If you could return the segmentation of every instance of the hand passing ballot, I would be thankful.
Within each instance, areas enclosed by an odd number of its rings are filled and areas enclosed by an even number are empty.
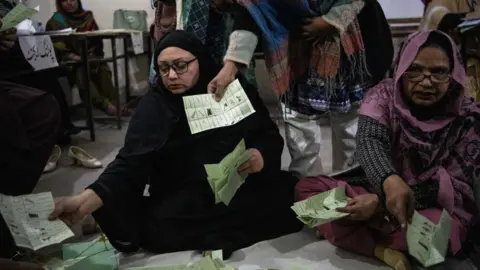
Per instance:
[[[256,173],[260,172],[263,168],[264,166],[264,162],[263,157],[259,150],[252,148],[247,150],[250,154],[250,158],[239,167],[238,170],[239,173],[247,173],[249,174]]]

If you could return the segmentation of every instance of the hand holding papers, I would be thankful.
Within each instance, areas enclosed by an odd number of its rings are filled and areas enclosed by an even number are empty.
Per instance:
[[[347,204],[349,199],[345,193],[345,186],[341,186],[334,189],[318,194],[307,199],[296,203],[291,207],[296,214],[299,220],[300,220],[308,226],[312,228],[317,226],[323,224],[348,216],[349,214],[337,212],[336,209],[340,207],[345,207]]]
[[[0,33],[4,32],[10,29],[15,27],[20,23],[34,14],[38,12],[38,7],[34,9],[30,8],[27,8],[24,4],[20,3],[15,6],[15,8],[10,11],[2,20],[2,24],[0,28]]]
[[[208,164],[204,165],[207,173],[208,181],[215,195],[216,204],[222,202],[228,205],[238,189],[244,182],[247,176],[246,174],[239,174],[237,171],[242,164],[250,158],[250,155],[246,148],[243,138],[233,151],[229,154],[218,164]]]
[[[214,94],[205,94],[183,97],[184,106],[192,135],[198,133],[208,130],[234,125],[255,112],[253,107],[238,79],[237,79],[226,88],[224,96],[220,102],[216,102]]]
[[[35,251],[44,247],[59,243],[73,236],[72,232],[62,220],[49,221],[48,217],[54,208],[54,201],[51,193],[38,193],[40,194],[27,195],[15,197],[0,194],[0,211],[8,226],[17,245],[17,246],[27,248]]]
[[[444,209],[443,212],[437,225],[436,225],[426,218],[415,211],[412,220],[411,224],[408,225],[407,232],[407,242],[410,255],[414,257],[425,267],[429,267],[442,262],[445,260],[449,240],[451,224],[451,218],[447,212]]]

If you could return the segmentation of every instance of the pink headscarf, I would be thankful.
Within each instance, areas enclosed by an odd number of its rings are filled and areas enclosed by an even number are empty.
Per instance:
[[[444,33],[437,31],[424,31],[411,34],[405,41],[400,51],[398,63],[393,79],[387,79],[367,92],[360,109],[360,114],[374,119],[388,127],[392,144],[392,160],[393,164],[402,177],[410,186],[428,180],[434,180],[439,182],[438,204],[446,209],[456,222],[452,222],[452,233],[461,235],[453,239],[464,239],[468,225],[476,210],[473,192],[473,182],[480,174],[480,106],[470,97],[465,96],[466,73],[454,41]],[[439,33],[450,41],[453,51],[447,52],[453,59],[452,79],[458,85],[448,91],[459,91],[450,95],[451,99],[446,105],[447,115],[420,122],[411,113],[403,98],[401,91],[401,78],[416,57],[419,50],[433,32]],[[461,248],[461,243],[451,243],[452,252],[456,253]]]

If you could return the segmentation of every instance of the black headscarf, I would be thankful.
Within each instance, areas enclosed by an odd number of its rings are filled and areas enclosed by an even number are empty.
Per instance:
[[[154,68],[157,74],[157,89],[161,91],[166,91],[170,93],[163,84],[161,79],[158,74],[159,74],[158,57],[163,50],[169,47],[178,47],[191,53],[196,57],[199,64],[200,76],[196,85],[191,89],[180,95],[175,95],[171,94],[179,99],[183,96],[190,95],[203,94],[207,93],[207,87],[210,81],[217,75],[220,70],[220,68],[215,62],[212,56],[208,52],[207,48],[194,36],[188,32],[179,30],[176,30],[166,34],[160,41],[158,41],[155,47],[154,62]]]
[[[190,135],[190,132],[183,104],[183,96],[207,93],[207,88],[208,84],[218,73],[220,68],[209,54],[207,49],[197,38],[185,31],[174,31],[164,36],[155,46],[154,63],[154,67],[157,72],[157,85],[152,88],[141,100],[131,121],[125,141],[125,147],[121,150],[127,155],[136,155],[154,151],[164,146],[170,136],[178,138]],[[166,88],[158,74],[158,66],[157,59],[161,52],[168,47],[177,47],[190,52],[196,57],[199,64],[199,69],[200,75],[197,84],[191,89],[182,94],[173,94]]]

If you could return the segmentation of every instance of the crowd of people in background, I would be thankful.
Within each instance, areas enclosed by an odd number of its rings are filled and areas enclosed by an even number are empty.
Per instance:
[[[457,28],[464,18],[480,16],[476,0],[433,0],[425,2],[425,14],[418,30],[403,41],[397,57],[393,55],[394,49],[390,27],[380,4],[374,0],[200,0],[192,1],[157,0],[155,19],[150,32],[155,45],[149,77],[150,90],[140,101],[131,119],[123,146],[114,160],[94,183],[78,194],[58,200],[50,219],[60,219],[72,227],[91,215],[117,251],[129,253],[143,249],[157,254],[189,250],[223,250],[225,260],[235,251],[261,241],[300,231],[303,226],[290,208],[293,203],[344,185],[350,202],[337,210],[351,216],[315,227],[317,236],[340,248],[379,260],[394,270],[414,269],[416,263],[408,255],[406,229],[415,210],[435,223],[445,209],[452,219],[447,260],[434,269],[477,269],[480,241],[478,230],[480,155],[480,74],[477,35],[459,39]],[[59,77],[67,76],[71,85],[82,87],[82,72],[74,68],[48,70],[7,77],[0,83],[0,193],[8,195],[31,194],[50,161],[57,144],[70,144],[70,136],[81,132],[73,123]],[[227,86],[238,78],[256,112],[235,125],[194,134],[190,131],[182,97],[212,92],[220,102]],[[238,169],[249,175],[229,205],[217,204],[203,165],[217,163],[243,139],[250,156]],[[47,23],[47,30],[76,29],[80,31],[94,31],[99,29],[92,12],[84,9],[80,0],[57,0],[55,13]],[[128,106],[116,108],[111,72],[107,64],[92,65],[90,87],[93,104],[109,115],[131,115]],[[254,52],[263,52],[272,91],[277,95],[285,130],[284,139],[259,95],[255,72]],[[3,74],[13,74],[30,69],[16,41],[15,29],[0,33],[0,69]],[[42,269],[23,260],[2,217],[0,226],[0,269]],[[57,58],[63,61],[78,61],[80,51],[76,43],[54,42]],[[332,171],[325,170],[322,133],[323,128],[331,128]],[[96,169],[103,164],[80,149],[69,148],[74,158],[76,150],[89,158],[82,166]],[[104,58],[103,42],[89,44],[89,57]],[[0,0],[0,18],[4,17],[17,3],[13,0]],[[292,159],[287,172],[281,169],[284,143]],[[465,58],[458,53],[460,45],[467,49]],[[148,183],[150,197],[142,196]]]

